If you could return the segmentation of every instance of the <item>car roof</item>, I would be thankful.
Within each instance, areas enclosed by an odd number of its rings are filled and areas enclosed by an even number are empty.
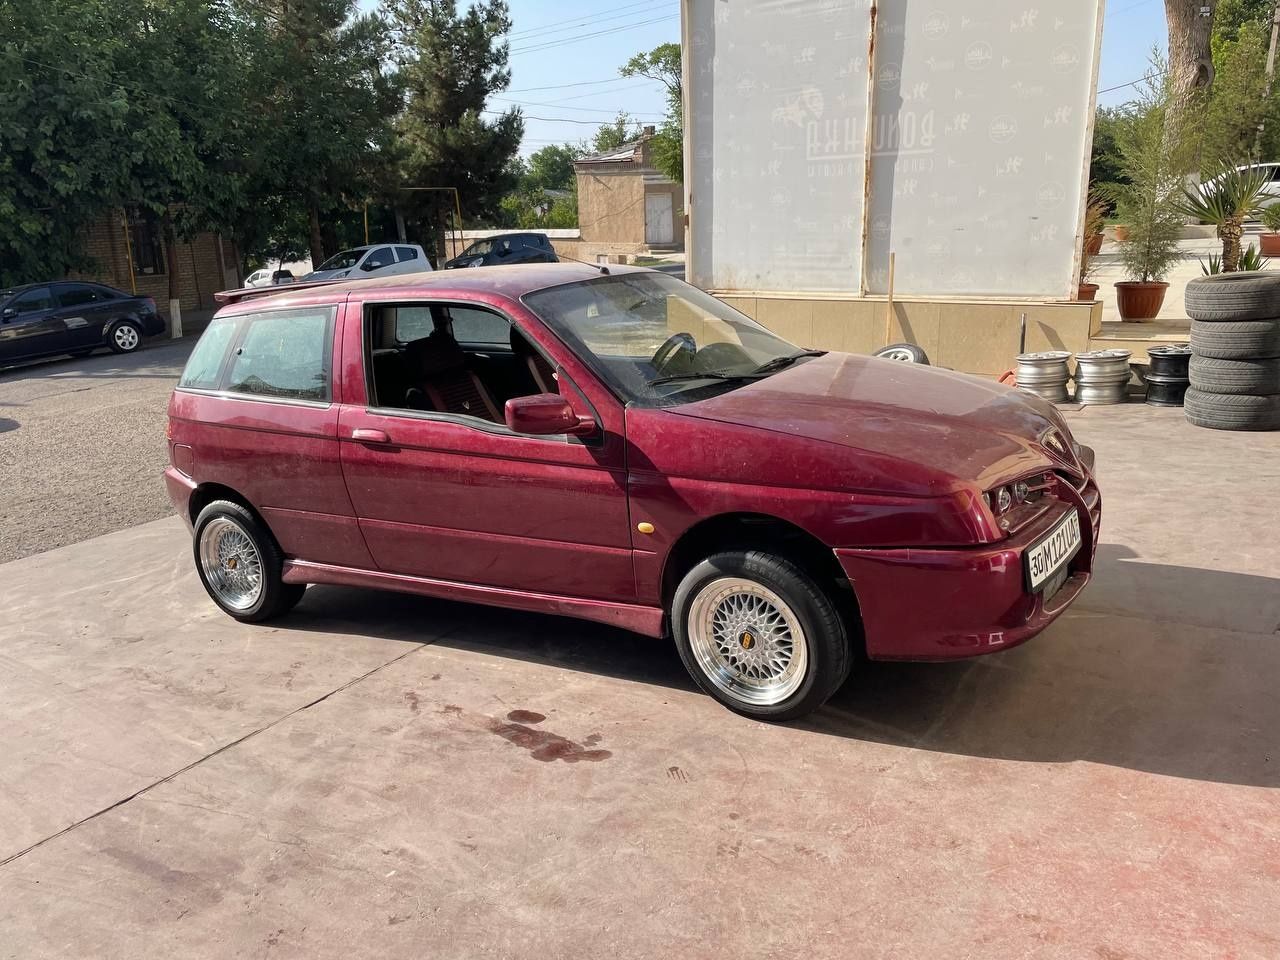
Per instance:
[[[372,294],[380,299],[384,296],[465,296],[469,294],[485,294],[501,296],[514,301],[530,293],[550,287],[592,279],[602,275],[601,267],[575,262],[556,263],[516,264],[475,268],[457,271],[437,271],[353,280],[305,282],[291,285],[277,292],[273,287],[270,295],[258,296],[255,291],[225,291],[214,295],[216,299],[229,304],[224,309],[227,313],[253,309],[255,305],[269,301],[271,308],[342,302],[354,295],[363,297]],[[609,275],[644,274],[656,272],[646,268],[608,265]]]

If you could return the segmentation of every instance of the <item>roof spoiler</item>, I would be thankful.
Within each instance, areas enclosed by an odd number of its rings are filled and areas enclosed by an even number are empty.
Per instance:
[[[280,295],[300,290],[322,287],[346,281],[337,279],[324,279],[312,281],[304,281],[260,287],[247,287],[216,292],[212,295],[216,302],[222,304],[233,304],[245,300]]]

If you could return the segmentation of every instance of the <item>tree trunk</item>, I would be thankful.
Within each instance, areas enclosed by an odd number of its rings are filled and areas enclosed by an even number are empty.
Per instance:
[[[1227,218],[1219,228],[1219,235],[1222,241],[1222,272],[1236,272],[1239,268],[1239,263],[1241,255],[1241,240],[1243,232],[1243,225],[1240,219],[1234,218]]]
[[[1172,100],[1168,115],[1169,135],[1177,138],[1194,119],[1194,112],[1200,96],[1208,92],[1214,77],[1210,39],[1217,0],[1165,0],[1168,35],[1168,67],[1172,90]],[[1202,16],[1202,7],[1208,12]]]
[[[325,259],[324,252],[324,246],[321,231],[320,218],[318,208],[313,204],[310,208],[309,214],[310,220],[310,250],[312,269],[318,269]]]
[[[162,227],[166,258],[166,267],[168,275],[168,291],[170,300],[179,300],[181,293],[181,285],[178,273],[178,265],[175,233],[171,217],[166,209],[162,223]]]

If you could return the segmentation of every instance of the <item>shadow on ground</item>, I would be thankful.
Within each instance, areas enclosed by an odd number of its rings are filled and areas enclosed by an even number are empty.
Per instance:
[[[1280,727],[1280,635],[1194,626],[1165,617],[1169,597],[1280,597],[1280,581],[1219,571],[1146,564],[1126,564],[1131,584],[1145,582],[1160,595],[1136,593],[1147,615],[1089,608],[1088,596],[1045,634],[1014,650],[972,660],[937,664],[859,663],[850,679],[822,711],[796,725],[815,733],[957,755],[1048,763],[1084,761],[1198,780],[1280,787],[1280,753],[1273,735]],[[357,589],[313,586],[294,615],[278,623],[279,628],[351,633],[416,642],[443,629],[440,645],[688,691],[693,688],[672,644],[585,622]],[[1099,563],[1104,574],[1127,549],[1103,547]]]

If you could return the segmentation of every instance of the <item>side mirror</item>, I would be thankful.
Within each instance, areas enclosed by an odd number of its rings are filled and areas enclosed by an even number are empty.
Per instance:
[[[567,399],[557,394],[539,394],[510,399],[506,402],[504,412],[507,426],[514,432],[532,435],[548,435],[565,434],[579,435],[592,433],[597,427],[594,418],[576,415]]]

